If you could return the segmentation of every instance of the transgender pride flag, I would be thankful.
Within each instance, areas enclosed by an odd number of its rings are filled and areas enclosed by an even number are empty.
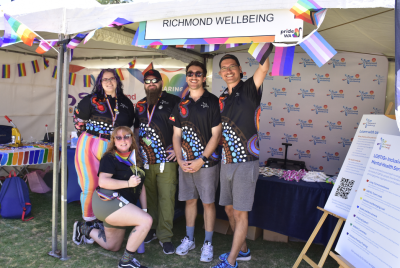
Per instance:
[[[218,44],[212,44],[208,45],[201,45],[201,50],[200,52],[202,53],[206,52],[210,52],[218,50],[220,45]]]
[[[319,33],[315,31],[315,32],[311,34],[307,37],[305,39],[300,45],[314,61],[320,68],[322,66],[331,59],[337,52]]]

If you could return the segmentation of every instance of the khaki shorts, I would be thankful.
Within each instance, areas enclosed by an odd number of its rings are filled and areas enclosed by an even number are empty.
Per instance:
[[[106,227],[111,228],[124,229],[127,227],[119,226],[115,226],[108,224],[105,220],[106,218],[114,212],[121,208],[125,206],[125,204],[119,200],[117,198],[109,201],[104,201],[100,199],[96,191],[94,191],[92,198],[92,205],[93,211],[97,219],[103,221],[103,225]],[[114,190],[101,189],[100,191],[104,194],[110,196],[116,191],[112,191]]]

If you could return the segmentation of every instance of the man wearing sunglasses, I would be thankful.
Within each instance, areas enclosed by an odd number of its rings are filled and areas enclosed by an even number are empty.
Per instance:
[[[165,254],[174,254],[175,248],[171,242],[173,223],[177,177],[177,165],[172,144],[173,127],[169,122],[169,117],[174,107],[180,101],[180,97],[162,91],[163,85],[161,74],[156,70],[148,70],[144,76],[144,89],[147,96],[139,101],[136,106],[135,119],[135,136],[139,146],[146,176],[145,185],[147,199],[148,213],[153,217],[153,224],[144,242],[148,243],[157,238]]]
[[[177,247],[176,254],[181,255],[185,255],[191,250],[195,248],[194,232],[197,213],[197,200],[199,196],[203,204],[204,210],[205,237],[201,255],[200,261],[205,262],[211,262],[213,258],[213,252],[212,239],[216,215],[215,206],[215,195],[218,184],[219,170],[219,158],[216,152],[216,149],[221,136],[221,120],[217,97],[209,92],[204,88],[206,79],[207,70],[203,63],[196,61],[192,61],[186,68],[186,81],[188,84],[189,92],[174,109],[170,119],[171,123],[174,127],[173,141],[173,145],[179,166],[179,201],[186,201],[185,213],[186,221],[186,235],[182,241],[181,245]]]
[[[222,254],[219,258],[221,262],[215,267],[222,268],[238,267],[237,260],[245,261],[249,261],[251,258],[250,252],[245,241],[248,228],[248,211],[252,210],[253,203],[256,184],[259,173],[259,155],[258,132],[260,109],[260,105],[262,93],[262,84],[269,68],[269,59],[266,60],[263,65],[260,64],[253,76],[244,82],[240,79],[244,76],[237,56],[226,54],[221,59],[219,63],[220,69],[219,74],[228,86],[219,98],[223,131],[222,136],[222,145],[223,143],[220,177],[220,205],[225,206],[225,210],[228,216],[231,227],[234,232],[233,242],[230,252]]]

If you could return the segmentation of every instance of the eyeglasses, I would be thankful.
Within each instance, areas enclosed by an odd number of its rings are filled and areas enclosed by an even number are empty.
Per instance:
[[[102,84],[103,83],[116,81],[116,78],[114,77],[110,77],[112,78],[105,78],[101,79]]]
[[[145,79],[144,82],[146,84],[154,83],[153,84],[160,82],[158,81],[161,81],[161,79],[154,78],[152,79]]]
[[[202,78],[203,73],[198,71],[196,72],[195,72],[190,71],[186,73],[187,78],[188,77],[191,77],[195,75],[195,76],[200,78],[201,76]]]
[[[115,136],[115,139],[119,141],[123,140],[121,139],[128,140],[129,140],[131,136],[131,134],[126,134],[126,135],[122,137],[120,136]]]
[[[219,70],[222,72],[224,72],[228,71],[228,69],[232,71],[235,70],[237,70],[239,66],[237,65],[231,65],[227,67],[223,67]]]

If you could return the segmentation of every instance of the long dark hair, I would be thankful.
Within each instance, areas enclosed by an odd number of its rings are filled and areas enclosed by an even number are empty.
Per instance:
[[[120,78],[115,69],[102,69],[95,82],[95,84],[93,88],[92,93],[96,95],[97,99],[105,99],[105,94],[104,90],[102,86],[102,82],[101,81],[105,72],[111,72],[114,76],[116,79],[117,85],[116,92],[116,96],[119,97],[124,95],[123,90],[123,85]]]

